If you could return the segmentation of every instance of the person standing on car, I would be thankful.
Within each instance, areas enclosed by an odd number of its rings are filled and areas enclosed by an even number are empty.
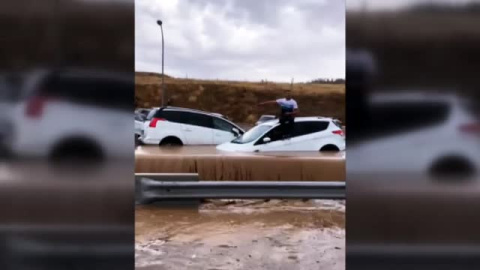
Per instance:
[[[267,101],[259,104],[260,105],[275,104],[279,105],[281,110],[279,119],[283,133],[283,138],[291,136],[293,129],[295,116],[298,114],[299,110],[297,102],[292,98],[291,91],[287,89],[286,96],[287,97],[271,101]]]

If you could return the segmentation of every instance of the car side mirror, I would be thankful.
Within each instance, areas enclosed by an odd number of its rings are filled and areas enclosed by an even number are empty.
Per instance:
[[[263,137],[263,142],[266,143],[267,143],[271,142],[271,138],[267,137],[265,137],[264,139]]]

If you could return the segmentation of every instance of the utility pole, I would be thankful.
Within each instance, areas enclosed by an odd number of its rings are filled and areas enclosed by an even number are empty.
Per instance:
[[[164,107],[165,101],[165,91],[164,76],[165,78],[164,69],[164,40],[163,29],[162,24],[163,24],[161,20],[157,20],[157,24],[159,25],[161,29],[162,43],[162,88],[162,99],[161,106]]]

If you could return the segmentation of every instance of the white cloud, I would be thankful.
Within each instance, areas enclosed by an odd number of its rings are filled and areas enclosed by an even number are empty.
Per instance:
[[[298,81],[306,81],[320,77],[343,78],[345,74],[345,31],[344,2],[337,0],[300,0],[265,0],[261,1],[251,0],[137,0],[135,10],[136,46],[136,71],[161,72],[161,42],[160,29],[156,22],[159,17],[163,20],[165,39],[165,73],[181,78],[187,74],[191,77],[212,79],[253,80],[268,79],[278,81],[289,81],[293,77]]]

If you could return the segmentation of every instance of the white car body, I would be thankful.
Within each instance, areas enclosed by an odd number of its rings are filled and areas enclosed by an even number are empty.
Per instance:
[[[348,162],[348,172],[363,174],[376,173],[393,173],[398,172],[417,175],[430,174],[433,168],[442,161],[447,159],[464,162],[478,171],[480,163],[480,132],[478,118],[468,111],[466,101],[451,95],[412,93],[404,94],[386,94],[374,96],[371,101],[372,106],[385,106],[391,113],[383,113],[384,117],[395,117],[396,112],[393,106],[398,106],[398,111],[403,110],[402,115],[411,114],[404,117],[407,119],[402,123],[392,119],[394,125],[398,125],[399,131],[393,131],[389,134],[378,136],[350,146],[348,151],[350,162]],[[423,121],[416,126],[407,127],[413,123],[408,122]],[[420,113],[415,114],[415,110],[423,110],[427,113],[424,115]],[[433,108],[434,104],[444,107]],[[375,113],[381,117],[381,113]]]
[[[145,120],[141,116],[136,114],[135,117],[134,123],[135,135],[138,135],[140,137],[143,132]]]
[[[143,129],[143,133],[139,140],[144,144],[160,145],[173,140],[179,145],[217,145],[234,139],[245,132],[240,127],[218,114],[182,108],[170,107],[166,107],[153,110],[144,124]]]
[[[337,150],[341,151],[345,150],[345,139],[342,129],[335,124],[334,119],[321,117],[299,117],[295,119],[294,134],[290,137],[286,139],[282,139],[276,135],[277,139],[271,137],[271,135],[279,131],[280,125],[278,120],[269,121],[256,126],[248,131],[241,137],[233,141],[217,146],[217,150],[235,152],[268,152],[273,151],[277,152],[290,151],[319,151],[325,147],[330,147],[331,150]]]
[[[121,88],[115,93],[110,87],[112,82],[121,86],[126,97],[127,91],[133,91],[133,84],[121,77],[116,77],[98,72],[84,71],[62,71],[55,73],[45,70],[32,72],[29,76],[25,85],[28,97],[16,104],[13,114],[15,136],[12,141],[12,152],[19,157],[36,157],[43,158],[48,157],[61,146],[74,141],[94,145],[103,157],[116,158],[130,158],[133,151],[133,142],[131,148],[126,146],[125,142],[131,141],[131,112],[126,109],[110,108],[100,105],[89,103],[73,101],[67,97],[75,90],[57,88],[65,94],[58,96],[43,96],[42,89],[47,89],[46,85],[49,78],[62,78],[66,81],[71,80],[71,85],[77,87],[84,79],[89,81],[91,86],[99,79],[105,86],[105,90],[76,88],[77,94],[83,91],[92,90],[87,93],[98,93],[102,91],[108,95],[121,95]],[[92,98],[88,102],[96,102],[94,97],[87,95],[80,97],[86,99]],[[37,110],[33,114],[29,110]],[[107,105],[109,101],[104,100]]]

